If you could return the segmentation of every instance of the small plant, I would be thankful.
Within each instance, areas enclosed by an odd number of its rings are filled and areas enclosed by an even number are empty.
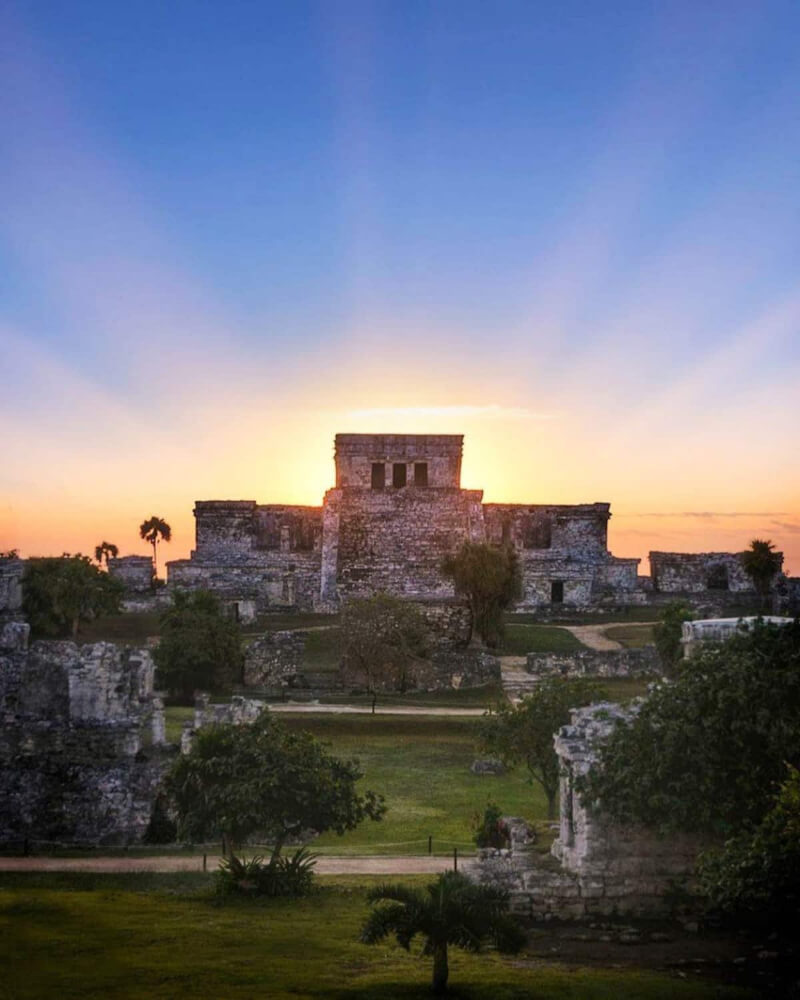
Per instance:
[[[492,802],[488,802],[482,818],[479,813],[475,815],[474,838],[476,845],[480,848],[496,848],[500,849],[508,847],[509,840],[507,830],[502,820],[502,814],[498,805]]]
[[[301,847],[290,857],[279,856],[266,863],[261,855],[249,859],[232,856],[221,860],[216,877],[216,893],[221,896],[237,894],[274,897],[283,896],[301,896],[309,893],[313,880],[313,870],[318,856]]]

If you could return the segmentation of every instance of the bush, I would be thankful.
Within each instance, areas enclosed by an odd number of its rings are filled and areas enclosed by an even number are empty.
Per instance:
[[[656,648],[663,666],[668,673],[673,670],[682,658],[683,652],[681,640],[682,636],[682,623],[692,619],[692,611],[686,603],[679,601],[675,601],[666,606],[663,613],[661,622],[655,626],[653,631]]]
[[[64,554],[60,557],[38,557],[27,560],[22,582],[23,594],[23,609],[35,637],[54,638],[77,637],[80,625],[103,615],[118,612],[123,591],[122,584],[94,565],[88,556]]]
[[[496,803],[488,802],[482,818],[478,813],[475,817],[475,827],[474,838],[476,845],[480,848],[506,848],[509,842],[506,828],[501,819],[502,815],[500,808]]]
[[[301,896],[310,893],[313,881],[313,870],[318,856],[301,847],[290,857],[279,856],[265,863],[263,857],[258,856],[248,859],[231,856],[222,860],[215,878],[215,890],[220,897],[237,894],[272,897],[285,896]]]

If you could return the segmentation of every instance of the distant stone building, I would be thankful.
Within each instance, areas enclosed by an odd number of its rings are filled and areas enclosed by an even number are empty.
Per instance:
[[[22,605],[23,601],[22,580],[24,569],[24,562],[14,555],[0,558],[0,628],[4,622],[22,620]]]
[[[108,572],[111,577],[121,582],[125,589],[126,595],[141,595],[150,593],[153,587],[154,573],[153,559],[149,556],[133,555],[119,557],[108,559]]]
[[[321,507],[262,505],[250,500],[196,501],[196,546],[189,559],[168,562],[168,588],[211,588],[247,618],[267,609],[336,610],[344,599],[383,591],[411,599],[426,601],[453,597],[452,583],[441,572],[442,559],[465,541],[511,543],[518,552],[523,572],[524,595],[518,606],[521,610],[553,605],[584,607],[607,598],[621,603],[644,599],[637,585],[638,559],[616,559],[607,550],[608,503],[572,505],[482,504],[483,491],[461,488],[462,435],[408,435],[338,434],[335,439],[335,486],[326,492]]]
[[[713,552],[705,553],[684,553],[651,551],[649,555],[653,592],[667,594],[699,594],[709,592],[728,592],[740,594],[751,594],[755,592],[753,581],[745,571],[742,561],[742,553]],[[784,554],[776,552],[782,565]]]

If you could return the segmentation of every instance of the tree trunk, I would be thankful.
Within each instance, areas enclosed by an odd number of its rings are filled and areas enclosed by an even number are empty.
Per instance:
[[[433,975],[432,984],[433,992],[438,995],[446,992],[449,972],[448,963],[447,942],[435,944],[433,950]]]
[[[285,837],[281,837],[277,839],[272,851],[269,864],[274,865],[277,861],[280,855],[284,841]]]
[[[228,859],[234,856],[234,845],[229,835],[222,831],[222,852],[224,857]]]
[[[71,631],[73,640],[76,640],[78,633],[80,620],[78,616],[75,616],[72,621]]]
[[[557,789],[553,790],[545,789],[547,800],[547,816],[548,820],[554,820],[557,818],[556,813],[556,807],[558,791]]]

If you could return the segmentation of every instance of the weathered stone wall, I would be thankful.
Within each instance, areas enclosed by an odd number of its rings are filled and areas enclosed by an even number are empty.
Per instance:
[[[326,493],[322,559],[322,601],[331,607],[350,596],[369,596],[380,591],[404,597],[453,597],[453,585],[441,572],[441,563],[445,555],[454,551],[467,539],[480,540],[484,534],[480,492],[454,489],[406,487],[402,489],[371,490],[353,489],[330,490]]]
[[[695,594],[707,591],[725,591],[735,593],[752,593],[754,589],[752,581],[745,572],[741,560],[742,553],[715,552],[690,554],[683,553],[652,551],[649,555],[654,591],[662,593],[676,593]],[[778,552],[782,562],[783,554]]]
[[[158,785],[171,757],[164,741],[163,703],[153,694],[153,664],[147,651],[121,648],[105,642],[78,647],[72,642],[36,642],[28,646],[28,625],[8,624],[0,636],[0,843],[38,842],[83,845],[122,843],[139,840],[148,826]]]
[[[308,633],[300,631],[277,631],[268,633],[252,642],[245,650],[244,675],[244,684],[248,687],[275,689],[301,687],[307,686],[302,670],[302,659]]]
[[[5,621],[21,619],[22,615],[22,578],[24,570],[24,561],[15,557],[0,558],[0,623]]]
[[[154,568],[152,558],[148,556],[134,555],[108,559],[108,569],[109,575],[121,582],[125,588],[126,595],[145,594],[151,592],[154,578]]]
[[[655,646],[646,646],[641,648],[604,651],[588,649],[567,653],[549,653],[531,652],[527,654],[527,672],[536,676],[560,675],[566,677],[623,677],[647,675],[657,676],[662,672],[660,661]]]
[[[406,466],[406,482],[412,486],[415,482],[415,463],[425,463],[427,486],[459,488],[463,445],[463,435],[388,435],[366,434],[336,434],[335,441],[336,488],[351,487],[372,488],[372,464],[383,464],[385,486],[392,487],[394,464]]]
[[[420,600],[414,602],[421,612],[430,636],[430,643],[434,647],[459,649],[467,645],[471,637],[471,618],[469,610],[465,603],[457,600]]]
[[[404,672],[405,690],[424,691],[448,690],[481,686],[501,680],[500,659],[485,651],[476,649],[444,649],[434,650],[429,659],[420,659],[409,664]],[[340,675],[342,688],[347,691],[362,692],[367,690],[370,681],[364,670],[345,661],[342,666]],[[388,671],[386,676],[372,676],[372,688],[378,692],[390,693],[398,690],[397,672]]]
[[[690,657],[700,652],[705,644],[723,642],[731,638],[739,632],[745,631],[752,627],[756,621],[760,621],[778,626],[791,624],[793,619],[788,617],[772,616],[766,616],[759,618],[754,616],[739,618],[721,618],[687,621],[682,623],[682,631],[681,642],[685,657]]]

